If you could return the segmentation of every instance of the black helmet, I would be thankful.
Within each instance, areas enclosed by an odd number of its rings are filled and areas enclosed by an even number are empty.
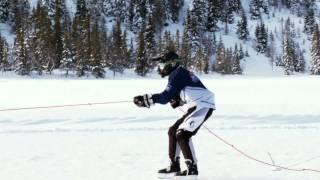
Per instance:
[[[172,51],[170,51],[160,56],[156,57],[153,58],[153,61],[157,61],[158,63],[158,73],[162,76],[160,77],[164,77],[168,75],[175,69],[179,66],[180,62],[179,56],[174,52]]]

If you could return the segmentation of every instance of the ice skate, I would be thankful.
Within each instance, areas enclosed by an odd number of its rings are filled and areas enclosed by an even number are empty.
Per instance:
[[[160,169],[158,172],[159,178],[162,179],[168,179],[173,178],[176,174],[177,173],[181,171],[180,166],[180,159],[178,156],[173,162],[172,160],[170,166],[166,167],[168,168]]]
[[[189,161],[186,161],[187,169],[183,171],[181,171],[177,173],[176,173],[175,177],[177,177],[174,179],[184,179],[193,180],[197,179],[198,174],[198,170],[197,165]]]

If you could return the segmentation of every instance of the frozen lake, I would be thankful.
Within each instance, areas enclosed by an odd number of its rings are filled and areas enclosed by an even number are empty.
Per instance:
[[[167,128],[183,114],[178,110],[174,110],[169,106],[156,105],[149,109],[138,108],[132,103],[116,104],[17,111],[0,112],[0,178],[8,180],[55,180],[59,179],[80,180],[103,180],[107,179],[124,180],[132,179],[143,180],[157,179],[157,170],[168,165],[167,154]],[[320,78],[311,76],[293,77],[206,77],[202,80],[206,86],[216,94],[217,109],[205,125],[219,135],[242,150],[258,159],[297,169],[302,168],[320,169],[320,153],[319,149],[320,139]],[[0,109],[23,107],[44,106],[131,100],[133,96],[146,93],[156,93],[161,91],[165,88],[166,80],[156,79],[134,80],[20,80],[1,78],[0,83]],[[320,179],[320,173],[312,172],[305,172],[277,171],[273,168],[251,161],[224,144],[212,135],[203,127],[193,139],[199,162],[199,180],[312,180]]]

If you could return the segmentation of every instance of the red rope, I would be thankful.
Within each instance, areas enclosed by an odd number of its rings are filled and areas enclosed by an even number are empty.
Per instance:
[[[0,112],[17,111],[26,110],[45,109],[59,108],[66,107],[72,107],[85,106],[102,105],[111,104],[128,103],[133,101],[109,101],[111,102],[107,102],[91,103],[74,104],[63,105],[59,105],[45,106],[29,107],[14,108],[4,109],[0,109]]]
[[[259,163],[270,166],[275,167],[281,169],[292,171],[310,171],[320,173],[320,170],[310,169],[307,168],[297,169],[287,167],[278,165],[276,165],[260,160],[249,155],[238,148],[234,145],[228,142],[224,139],[217,135],[211,130],[208,127],[204,126],[209,132],[209,133],[213,135],[225,144],[231,147],[238,152],[249,159],[250,159]]]
[[[304,168],[300,169],[296,169],[283,166],[272,164],[258,159],[253,157],[246,153],[241,150],[234,145],[230,143],[216,134],[214,132],[204,125],[202,126],[207,129],[209,133],[213,135],[225,144],[229,146],[241,154],[249,159],[250,159],[259,163],[269,166],[275,167],[279,169],[282,169],[290,171],[310,171],[320,173],[320,170]],[[186,113],[180,107],[179,109],[180,111],[184,113]]]

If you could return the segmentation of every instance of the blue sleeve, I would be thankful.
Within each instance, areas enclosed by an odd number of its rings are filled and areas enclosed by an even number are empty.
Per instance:
[[[162,93],[156,94],[153,95],[152,98],[154,102],[154,103],[165,104],[167,103],[176,96],[179,95],[180,91],[184,88],[184,82],[185,81],[181,80],[181,74],[179,73],[171,77],[169,77],[169,81],[167,86],[165,90]]]

